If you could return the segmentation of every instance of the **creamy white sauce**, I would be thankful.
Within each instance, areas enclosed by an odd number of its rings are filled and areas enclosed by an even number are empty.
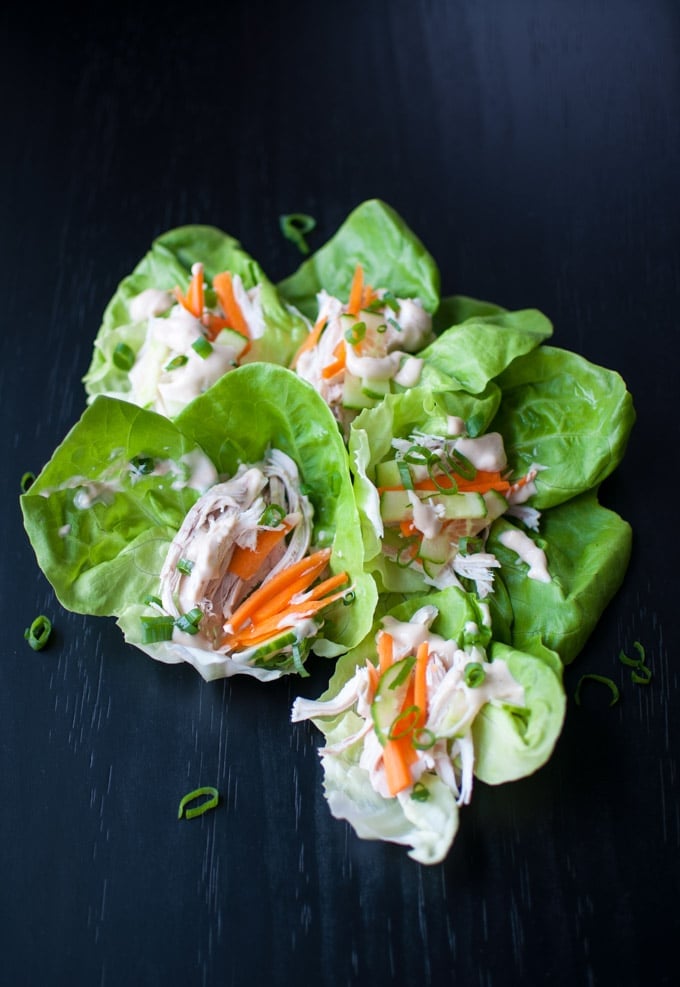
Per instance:
[[[394,377],[394,381],[399,385],[408,388],[416,386],[420,379],[424,362],[422,359],[407,355],[398,371]]]
[[[490,432],[476,438],[459,438],[455,443],[455,448],[471,462],[477,470],[490,471],[501,471],[507,467],[507,461],[502,436],[496,432]]]
[[[517,529],[503,531],[499,538],[501,544],[515,552],[523,562],[529,566],[528,577],[546,583],[551,582],[551,577],[548,568],[545,552],[535,544],[531,538],[523,532]]]
[[[454,437],[460,436],[464,434],[466,429],[465,421],[461,417],[450,415],[447,418],[447,431],[449,436]]]
[[[128,308],[132,322],[140,322],[152,317],[161,315],[172,306],[174,299],[171,293],[160,289],[148,288],[130,299]]]

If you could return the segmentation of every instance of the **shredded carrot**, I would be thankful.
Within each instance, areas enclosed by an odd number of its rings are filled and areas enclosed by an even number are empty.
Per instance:
[[[410,737],[393,740],[388,740],[384,747],[382,752],[387,784],[390,795],[395,796],[410,786],[413,780],[411,775],[410,766],[413,750],[410,744]]]
[[[366,666],[368,675],[368,685],[366,698],[368,703],[372,703],[379,680],[380,674],[377,668],[373,663],[369,661]]]
[[[316,346],[327,323],[327,319],[321,315],[300,347],[293,358],[290,365],[291,369],[295,368],[300,357],[303,353]]]
[[[228,270],[216,275],[213,281],[213,287],[216,293],[220,305],[228,322],[229,327],[250,340],[249,328],[242,311],[236,299],[234,292],[232,275]]]
[[[330,558],[331,548],[324,548],[304,558],[282,570],[247,597],[243,602],[232,614],[228,623],[235,632],[240,628],[257,612],[260,607],[283,589],[287,588],[289,592],[289,599],[298,592],[304,591],[323,568]]]
[[[195,273],[193,273],[188,287],[187,293],[185,296],[178,287],[175,287],[174,292],[176,298],[183,307],[198,319],[202,318],[204,306],[204,297],[203,264],[197,264]]]
[[[309,599],[289,606],[263,620],[254,621],[245,628],[235,633],[225,635],[221,644],[226,644],[233,649],[247,647],[259,644],[295,625],[303,618],[312,617],[344,596],[344,590],[319,599]]]
[[[290,529],[290,525],[284,524],[276,528],[263,528],[258,531],[255,548],[251,549],[235,545],[228,567],[229,571],[243,580],[247,580],[255,576],[267,557],[273,549],[285,536]]]
[[[379,670],[382,675],[392,664],[393,660],[393,649],[394,641],[392,635],[385,631],[380,631],[378,635],[377,644],[377,648],[379,660]]]
[[[311,576],[306,575],[300,580],[301,589],[294,591],[291,586],[287,585],[258,608],[252,619],[258,621],[278,613],[290,605],[296,596],[305,592],[319,573],[320,569],[315,571]],[[301,603],[311,600],[315,600],[346,582],[348,577],[346,573],[341,573],[327,579],[311,589],[303,600],[296,601]]]
[[[507,480],[503,479],[499,471],[483,471],[479,470],[471,480],[454,474],[453,478],[460,492],[486,492],[490,490],[505,492],[509,490],[511,485]],[[416,491],[435,492],[439,489],[449,489],[452,485],[452,478],[444,474],[437,478],[437,482],[430,478],[416,481],[413,486]],[[401,485],[378,487],[378,493],[393,490],[400,491],[406,488]],[[520,486],[522,481],[517,481]]]
[[[362,267],[357,265],[353,275],[347,307],[347,312],[352,315],[357,316],[361,307],[364,289],[364,276]]]
[[[333,354],[336,358],[332,363],[324,367],[321,372],[323,378],[328,379],[343,371],[346,365],[346,348],[344,339],[342,339],[334,349]]]
[[[205,328],[207,337],[210,341],[214,341],[217,337],[222,329],[230,328],[229,320],[212,312],[205,312],[201,320]]]
[[[416,657],[416,662],[414,674],[414,682],[413,705],[417,707],[419,711],[418,720],[416,725],[419,729],[425,724],[427,717],[427,692],[426,671],[429,658],[429,649],[427,641],[423,641],[418,647]]]

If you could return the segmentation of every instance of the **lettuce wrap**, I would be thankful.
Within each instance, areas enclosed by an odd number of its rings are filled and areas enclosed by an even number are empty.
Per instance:
[[[173,421],[116,398],[98,397],[86,410],[21,500],[25,526],[38,560],[63,607],[82,613],[116,616],[127,641],[162,662],[191,662],[206,680],[244,672],[265,680],[301,670],[308,650],[331,657],[357,644],[371,624],[377,596],[372,578],[361,570],[362,549],[345,448],[329,411],[313,389],[283,367],[251,363],[224,377]],[[297,567],[296,598],[272,596],[275,577],[285,585],[294,563]],[[251,556],[257,558],[263,529],[278,541],[261,554],[264,568],[253,568]],[[255,599],[259,605],[237,627],[227,623]]]
[[[173,229],[159,236],[132,273],[122,280],[105,311],[95,342],[91,363],[83,381],[90,402],[99,394],[121,398],[174,418],[184,406],[236,366],[261,360],[287,366],[307,332],[305,321],[282,302],[274,285],[236,239],[210,225],[189,225]]]
[[[452,587],[441,592],[411,598],[382,616],[365,640],[339,660],[327,690],[319,700],[297,698],[292,708],[292,722],[312,719],[326,739],[320,751],[324,774],[324,790],[332,815],[348,821],[360,838],[385,840],[410,847],[409,856],[422,864],[434,864],[445,858],[459,826],[459,808],[471,800],[474,778],[495,785],[530,775],[549,759],[562,727],[566,705],[562,682],[562,667],[557,655],[540,645],[530,654],[491,640],[490,614],[472,595]]]
[[[352,424],[349,449],[363,532],[366,569],[375,575],[382,590],[408,594],[455,584],[490,599],[499,638],[522,649],[538,638],[569,662],[578,653],[623,578],[631,550],[631,526],[598,503],[597,489],[623,457],[635,415],[630,395],[618,374],[596,366],[573,353],[553,347],[540,347],[518,357],[476,397],[465,390],[434,392],[421,388],[386,398],[380,406],[363,412]],[[477,447],[495,454],[482,464],[472,453]]]
[[[413,355],[433,340],[432,315],[439,303],[439,276],[437,266],[418,238],[389,206],[378,200],[368,200],[355,209],[328,242],[307,259],[294,274],[278,285],[283,296],[313,322],[313,328],[290,365],[315,387],[329,405],[347,437],[349,424],[363,408],[376,406],[385,395],[414,385],[420,378],[423,362]]]

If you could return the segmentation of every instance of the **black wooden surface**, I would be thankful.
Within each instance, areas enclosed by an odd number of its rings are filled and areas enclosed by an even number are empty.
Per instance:
[[[0,177],[2,468],[2,643],[0,647],[0,982],[10,985],[381,985],[657,985],[675,982],[679,913],[677,522],[680,135],[680,7],[672,0],[558,0],[247,2],[154,8],[139,4],[38,13],[18,4],[0,14],[2,129]],[[565,728],[550,764],[527,780],[493,789],[478,784],[446,862],[423,869],[397,847],[360,841],[326,810],[314,728],[287,722],[292,698],[322,691],[330,666],[318,661],[310,679],[262,685],[242,678],[206,685],[191,668],[161,666],[125,645],[114,623],[61,611],[36,564],[21,524],[17,488],[23,471],[39,469],[84,408],[81,381],[105,304],[157,234],[185,222],[211,222],[238,237],[274,280],[294,270],[301,256],[278,232],[278,214],[303,210],[319,221],[310,243],[318,247],[359,201],[376,195],[397,208],[440,263],[443,293],[462,292],[513,307],[540,307],[555,323],[554,343],[621,372],[635,397],[638,419],[623,466],[603,487],[601,499],[635,526],[633,558],[622,588],[565,680],[569,701]],[[220,809],[190,823],[176,821],[178,798],[197,784],[215,784],[223,794]],[[613,677],[622,689],[620,703],[572,701],[577,681],[585,671]],[[616,657],[642,642],[654,675],[649,686],[634,685]],[[56,638],[42,653],[28,649],[22,631],[39,611],[53,617]]]

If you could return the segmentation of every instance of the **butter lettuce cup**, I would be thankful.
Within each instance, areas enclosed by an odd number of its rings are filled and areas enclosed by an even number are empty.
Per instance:
[[[331,414],[314,390],[286,369],[271,364],[250,364],[221,379],[174,420],[119,399],[99,397],[89,406],[21,500],[25,526],[40,565],[63,606],[76,612],[116,617],[127,641],[161,662],[190,662],[207,680],[243,673],[265,680],[289,673],[306,674],[304,664],[310,652],[331,658],[354,646],[370,627],[378,595],[372,577],[363,570],[360,531],[345,447]]]

